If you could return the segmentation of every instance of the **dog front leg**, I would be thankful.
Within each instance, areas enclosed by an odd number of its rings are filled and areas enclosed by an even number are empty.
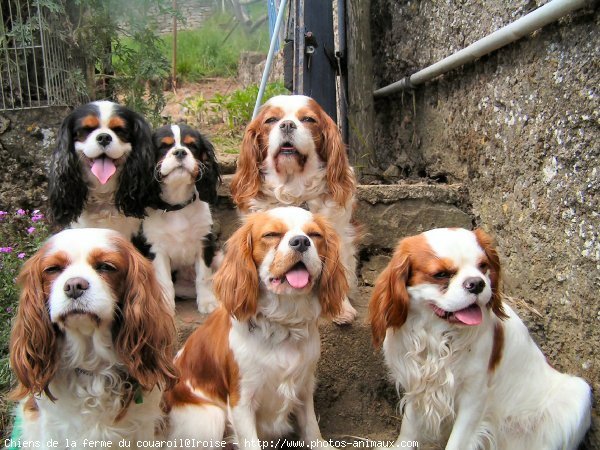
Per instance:
[[[211,288],[209,280],[210,274],[210,270],[206,265],[203,258],[203,251],[199,252],[195,262],[195,280],[197,304],[199,312],[203,314],[207,314],[213,311],[217,307],[217,302]]]
[[[487,394],[485,385],[480,386],[474,385],[469,386],[468,391],[462,393],[458,399],[458,405],[457,415],[447,444],[445,450],[471,450],[476,448],[477,436],[477,432],[482,420],[485,409]]]
[[[256,415],[250,404],[240,404],[229,408],[231,422],[235,435],[239,449],[250,450],[261,450],[261,443],[258,437],[256,423]]]
[[[314,401],[313,397],[315,380],[314,375],[310,375],[309,379],[306,384],[303,394],[301,395],[302,405],[297,408],[296,417],[301,438],[304,442],[305,447],[318,448],[331,447],[328,441],[324,440],[322,437],[314,408]]]
[[[167,305],[174,314],[175,311],[175,290],[172,279],[170,258],[166,255],[158,252],[153,261],[153,265],[160,285],[164,293]]]

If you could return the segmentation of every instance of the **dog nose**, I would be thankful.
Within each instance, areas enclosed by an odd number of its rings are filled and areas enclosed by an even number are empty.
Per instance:
[[[99,145],[103,146],[101,147],[105,147],[108,145],[112,142],[112,138],[110,134],[104,133],[100,133],[102,134],[97,135],[96,139]]]
[[[478,277],[471,277],[466,279],[463,283],[463,287],[469,292],[474,294],[478,294],[482,292],[485,286],[485,282],[482,278]]]
[[[296,124],[291,120],[286,120],[282,122],[279,126],[282,131],[286,133],[289,133],[297,128]]]
[[[186,154],[186,153],[185,149],[175,149],[172,153],[177,159],[181,159],[185,158]]]
[[[81,296],[89,287],[89,282],[81,277],[74,277],[76,278],[71,278],[66,281],[64,285],[64,291],[66,295],[70,298],[75,299]]]
[[[307,236],[299,235],[291,238],[289,242],[289,246],[293,249],[301,253],[306,251],[310,246],[311,244],[309,239]]]

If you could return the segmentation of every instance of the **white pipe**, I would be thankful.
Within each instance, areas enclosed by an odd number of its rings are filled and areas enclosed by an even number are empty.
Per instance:
[[[260,86],[253,113],[252,120],[256,117],[260,108],[265,89],[270,72],[275,51],[275,44],[276,44],[283,19],[285,8],[287,4],[287,0],[282,0],[280,6],[272,35],[267,59],[263,73]]]
[[[401,90],[409,89],[426,82],[461,65],[471,62],[478,58],[519,39],[573,11],[582,7],[591,2],[590,0],[553,0],[548,3],[510,24],[479,40],[454,54],[410,76],[375,91],[373,96],[378,97],[385,96]]]

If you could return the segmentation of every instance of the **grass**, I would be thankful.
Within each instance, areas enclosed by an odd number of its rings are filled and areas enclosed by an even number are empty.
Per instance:
[[[241,51],[258,51],[267,53],[269,45],[269,37],[268,28],[266,23],[254,32],[246,32],[242,26],[235,26],[236,23],[229,14],[220,13],[214,15],[205,21],[200,29],[177,31],[177,57],[176,68],[177,76],[180,81],[194,82],[206,77],[229,77],[237,75],[237,67]],[[160,37],[163,57],[171,64],[173,55],[173,34],[167,34]],[[123,47],[138,51],[139,44],[128,37],[121,37],[120,43]],[[120,67],[120,61],[114,60],[115,67]]]
[[[7,433],[10,428],[11,412],[12,405],[6,400],[13,383],[13,379],[9,365],[9,344],[11,325],[17,310],[19,292],[15,281],[23,263],[26,259],[35,253],[48,236],[48,230],[43,215],[37,210],[31,212],[20,209],[15,212],[0,211],[0,324],[0,430]]]

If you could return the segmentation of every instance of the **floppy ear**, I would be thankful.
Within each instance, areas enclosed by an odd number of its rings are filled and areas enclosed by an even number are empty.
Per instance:
[[[242,227],[238,229],[226,243],[226,253],[222,264],[214,276],[213,285],[216,295],[230,315],[241,321],[248,319],[256,314],[258,299],[259,282],[258,271],[252,256],[252,233],[253,222],[250,218]]]
[[[260,115],[250,123],[247,128],[244,135],[237,164],[237,168],[231,182],[231,191],[232,197],[238,208],[244,213],[248,210],[250,200],[256,197],[259,190],[261,181],[260,168],[264,158],[262,149],[260,147],[258,128],[263,115]]]
[[[481,229],[476,229],[474,232],[478,243],[485,253],[489,263],[492,295],[491,301],[488,305],[497,316],[501,319],[505,319],[509,317],[504,310],[501,298],[501,289],[500,285],[501,281],[501,268],[499,256],[495,244],[490,236]]]
[[[56,400],[49,391],[49,384],[56,372],[58,366],[57,343],[57,336],[58,330],[51,322],[46,300],[49,293],[45,292],[42,282],[41,262],[43,249],[27,261],[21,271],[18,280],[21,290],[19,306],[11,334],[10,343],[10,360],[11,366],[20,383],[11,396],[14,400],[20,400],[29,394],[34,395],[45,393],[52,401]]]
[[[398,246],[389,264],[379,276],[376,282],[369,304],[369,318],[371,325],[374,346],[379,347],[382,343],[386,334],[386,330],[391,327],[398,328],[402,326],[405,322],[407,317],[409,306],[409,296],[406,288],[410,272],[410,264],[408,255],[401,250],[402,241]]]
[[[131,151],[126,160],[119,178],[119,185],[115,197],[115,202],[119,210],[125,215],[140,218],[144,217],[146,208],[152,200],[158,198],[160,191],[159,183],[153,183],[155,164],[154,152],[152,144],[150,127],[142,116],[132,111],[128,111],[128,121],[132,129]]]
[[[199,194],[199,199],[213,205],[217,203],[217,191],[218,185],[221,181],[220,173],[218,163],[215,154],[214,148],[211,142],[199,133],[199,140],[198,144],[206,156],[206,161],[200,161],[201,165],[200,175],[196,182],[196,188]]]
[[[116,351],[125,365],[129,374],[148,392],[158,384],[163,390],[173,387],[177,378],[177,372],[172,362],[177,338],[172,312],[167,305],[168,303],[156,279],[152,264],[145,258],[125,239],[117,237],[114,241],[121,254],[126,255],[128,265],[119,312],[113,326],[113,338]]]
[[[48,176],[48,193],[50,218],[56,224],[64,226],[74,221],[81,215],[88,193],[88,187],[83,178],[79,157],[75,151],[72,130],[74,117],[71,113],[63,122],[58,133],[57,144],[51,158]]]
[[[327,184],[330,192],[334,200],[341,206],[345,206],[348,201],[354,193],[356,184],[353,171],[349,163],[345,146],[343,143],[340,131],[335,123],[328,115],[323,112],[322,115],[324,122],[322,133],[322,143],[319,152],[322,159],[326,161],[327,177]]]
[[[324,238],[326,247],[325,254],[320,256],[323,262],[323,268],[319,284],[319,299],[321,306],[322,314],[330,318],[338,316],[342,310],[342,304],[344,299],[348,293],[349,289],[348,279],[346,271],[340,258],[340,240],[339,236],[333,227],[325,220],[316,215],[315,221],[323,231]]]

